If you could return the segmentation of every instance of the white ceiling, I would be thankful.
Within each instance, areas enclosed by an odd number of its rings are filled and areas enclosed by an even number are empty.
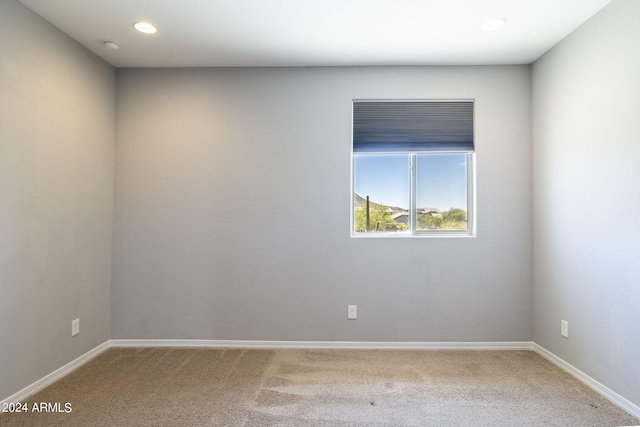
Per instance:
[[[529,64],[608,4],[612,0],[19,0],[25,5],[114,66],[121,67],[298,66]],[[133,30],[132,23],[141,20],[149,21],[159,28],[155,35],[145,35]],[[483,22],[496,17],[506,18],[508,22],[502,29],[491,32],[480,30]],[[113,40],[121,45],[120,51],[108,51],[103,45],[104,40]]]

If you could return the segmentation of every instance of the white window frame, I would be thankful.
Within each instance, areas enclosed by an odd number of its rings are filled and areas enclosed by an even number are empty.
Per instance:
[[[364,233],[355,231],[355,211],[354,207],[355,181],[355,169],[354,165],[356,156],[370,156],[381,155],[376,153],[364,154],[351,154],[351,188],[350,219],[351,237],[360,238],[383,238],[388,237],[392,238],[413,237],[476,237],[476,222],[475,157],[475,153],[454,153],[457,154],[465,154],[467,162],[467,230],[418,230],[416,226],[417,221],[416,208],[417,191],[416,178],[416,156],[419,154],[435,155],[444,154],[453,154],[448,152],[436,153],[427,153],[417,152],[415,153],[403,153],[409,155],[409,169],[408,173],[409,185],[409,229],[405,232],[368,232]],[[389,155],[388,152],[383,155]]]

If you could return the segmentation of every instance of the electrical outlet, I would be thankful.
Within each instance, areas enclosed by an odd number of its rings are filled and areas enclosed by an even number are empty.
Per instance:
[[[71,335],[74,336],[78,335],[79,333],[79,319],[76,319],[72,321],[72,330]]]
[[[568,338],[568,322],[564,320],[561,320],[561,335],[564,337]]]
[[[354,320],[352,319],[357,319],[357,306],[355,305],[348,305],[348,319]]]

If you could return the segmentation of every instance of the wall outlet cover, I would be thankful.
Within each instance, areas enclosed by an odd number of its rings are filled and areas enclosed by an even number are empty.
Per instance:
[[[79,319],[76,319],[72,321],[72,336],[75,336],[79,334]]]
[[[348,305],[348,319],[352,320],[357,319],[357,306],[355,305]]]
[[[568,338],[568,322],[564,320],[561,320],[561,335],[566,338]]]

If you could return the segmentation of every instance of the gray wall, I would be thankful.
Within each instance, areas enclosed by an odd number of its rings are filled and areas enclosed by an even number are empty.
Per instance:
[[[495,67],[422,67],[246,69],[121,69],[117,71],[117,147],[112,322],[112,338],[379,341],[528,341],[532,339],[530,112],[530,66],[499,66]],[[350,140],[352,98],[476,98],[478,238],[350,239]],[[346,320],[346,304],[358,304],[357,321]]]
[[[640,226],[637,215],[640,210],[640,37],[640,2],[636,0],[616,0],[539,60],[533,66],[534,253],[534,341],[638,405],[640,401]],[[560,336],[560,319],[569,321],[569,340]]]
[[[115,70],[14,0],[0,0],[0,163],[0,399],[8,397],[109,339],[114,146],[115,140]],[[71,338],[71,320],[80,317],[80,335]]]

